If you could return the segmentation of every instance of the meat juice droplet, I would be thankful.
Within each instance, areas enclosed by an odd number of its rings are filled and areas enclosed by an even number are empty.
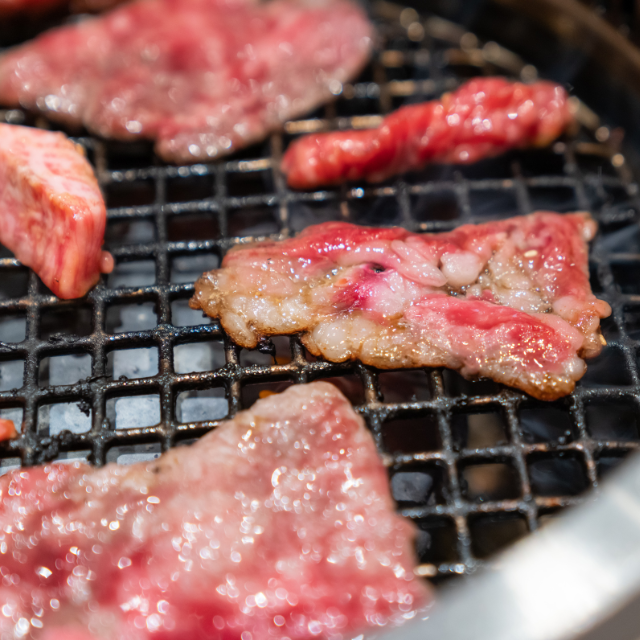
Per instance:
[[[109,274],[113,271],[115,264],[114,258],[110,252],[106,251],[102,251],[100,258],[100,269],[101,273],[105,274]]]

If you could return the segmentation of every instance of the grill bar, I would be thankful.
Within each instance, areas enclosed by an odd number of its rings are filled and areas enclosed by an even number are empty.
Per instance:
[[[81,301],[59,301],[6,251],[0,259],[0,416],[13,415],[22,426],[21,438],[0,447],[0,471],[50,460],[85,457],[95,464],[148,458],[200,436],[265,393],[320,378],[336,379],[367,421],[388,469],[400,511],[419,525],[420,574],[439,578],[469,572],[497,549],[530,530],[562,508],[579,503],[585,490],[598,484],[601,475],[640,444],[640,380],[636,358],[640,328],[640,193],[616,139],[582,104],[582,131],[547,150],[516,152],[468,167],[435,167],[376,186],[356,185],[308,193],[290,192],[278,167],[283,150],[294,135],[310,131],[372,126],[388,111],[406,102],[429,99],[459,85],[468,75],[501,73],[534,80],[538,71],[496,43],[483,43],[465,29],[436,17],[420,17],[414,10],[380,2],[373,8],[381,38],[373,61],[358,82],[346,86],[337,102],[310,118],[293,122],[265,142],[220,163],[175,168],[158,163],[145,143],[126,145],[85,136],[78,138],[94,165],[108,203],[107,243],[116,260],[116,270]],[[267,355],[235,348],[215,321],[197,318],[185,308],[198,274],[217,265],[230,247],[256,239],[288,237],[311,223],[333,218],[378,225],[399,224],[415,231],[443,231],[464,223],[528,213],[540,208],[589,210],[602,226],[590,258],[595,291],[612,305],[614,314],[603,326],[609,345],[570,398],[549,405],[486,381],[471,383],[448,371],[384,372],[355,363],[333,364],[311,357],[296,337],[275,340],[276,363]],[[67,378],[72,355],[91,357],[90,373],[70,382]],[[15,110],[0,112],[5,121],[36,123],[28,114]],[[24,339],[4,337],[7,330],[24,322]],[[140,415],[151,415],[149,427],[139,423]]]

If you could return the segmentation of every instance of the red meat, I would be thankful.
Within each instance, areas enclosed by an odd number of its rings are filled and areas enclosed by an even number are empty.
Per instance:
[[[98,280],[101,272],[109,272],[113,267],[113,259],[109,253],[101,251],[106,221],[106,209],[96,178],[81,149],[60,133],[54,133],[32,128],[0,124],[0,241],[13,252],[18,260],[35,271],[46,285],[60,298],[82,297]]]
[[[429,162],[470,163],[516,148],[547,145],[561,134],[574,119],[564,88],[549,82],[539,82],[529,85],[510,82],[501,78],[478,78],[467,82],[454,92],[443,96],[441,100],[404,107],[386,117],[377,129],[307,135],[291,144],[281,164],[290,186],[302,189],[335,184],[350,180],[366,179],[371,182],[381,181],[393,175],[420,168]]]
[[[598,355],[604,343],[598,321],[610,313],[609,305],[592,295],[587,272],[587,241],[594,236],[597,227],[587,214],[561,215],[542,211],[533,215],[479,225],[466,225],[448,233],[418,235],[399,228],[374,229],[336,222],[309,227],[295,239],[235,247],[224,258],[222,268],[206,274],[196,283],[196,293],[190,304],[219,319],[224,328],[239,345],[253,349],[264,336],[299,333],[310,352],[338,362],[354,359],[382,368],[441,366],[457,369],[468,378],[484,376],[524,390],[541,399],[555,399],[570,392],[586,369],[582,358]]]
[[[14,424],[12,420],[4,419],[0,419],[0,442],[11,439],[16,437],[17,433]]]
[[[157,140],[156,150],[167,161],[190,162],[215,158],[261,139],[290,118],[306,113],[341,90],[342,83],[354,76],[367,61],[371,45],[371,27],[362,11],[347,0],[329,0],[313,3],[282,0],[258,4],[242,0],[138,0],[101,17],[51,31],[32,42],[19,47],[0,58],[0,102],[45,111],[49,116],[75,124],[83,124],[101,136],[122,139],[146,138]]]
[[[0,638],[156,640],[349,639],[368,627],[391,626],[410,618],[429,598],[426,588],[413,574],[412,525],[395,514],[386,474],[369,433],[346,399],[331,384],[320,382],[290,388],[282,394],[263,399],[190,447],[174,448],[157,460],[127,467],[112,464],[98,471],[80,463],[17,470],[0,479]]]

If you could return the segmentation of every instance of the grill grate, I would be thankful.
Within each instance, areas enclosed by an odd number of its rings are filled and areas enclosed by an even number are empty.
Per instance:
[[[637,360],[640,317],[640,240],[638,188],[616,144],[616,136],[583,106],[581,131],[546,150],[516,152],[467,167],[433,167],[377,186],[359,185],[310,193],[289,192],[278,167],[283,148],[298,134],[322,129],[371,126],[385,113],[401,104],[432,98],[472,75],[500,73],[533,80],[537,70],[495,43],[481,44],[472,33],[436,17],[422,18],[413,10],[383,3],[374,8],[381,38],[374,59],[356,84],[345,86],[341,98],[307,119],[288,123],[284,132],[219,164],[173,167],[160,164],[147,144],[120,144],[79,137],[96,169],[108,203],[107,243],[117,266],[83,301],[59,301],[5,250],[0,256],[0,415],[22,423],[21,438],[0,447],[0,471],[50,460],[87,459],[96,464],[150,459],[170,447],[189,443],[265,393],[320,378],[334,378],[367,420],[390,472],[392,489],[403,514],[419,523],[420,574],[437,578],[469,572],[490,554],[529,531],[562,508],[573,504],[640,441],[640,382]],[[601,226],[591,259],[593,289],[613,306],[613,316],[602,325],[608,345],[571,396],[554,404],[542,403],[488,381],[468,382],[453,372],[438,370],[383,372],[356,364],[332,364],[311,357],[296,338],[275,338],[273,354],[236,349],[218,325],[186,307],[196,276],[218,265],[228,247],[259,237],[285,237],[312,223],[333,219],[380,225],[399,224],[416,231],[440,231],[465,223],[526,213],[539,209],[590,210]],[[1,112],[6,121],[47,125],[17,110]]]

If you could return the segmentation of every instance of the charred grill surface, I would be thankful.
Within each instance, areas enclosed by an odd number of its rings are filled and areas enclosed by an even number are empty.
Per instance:
[[[147,145],[109,143],[92,137],[79,137],[97,171],[108,205],[106,247],[116,257],[116,269],[81,301],[59,301],[5,250],[0,256],[0,416],[21,425],[19,438],[0,447],[0,470],[57,459],[85,458],[98,465],[152,458],[168,448],[190,442],[259,397],[290,384],[330,378],[336,381],[367,421],[390,472],[391,489],[402,513],[421,527],[418,545],[423,576],[442,577],[464,573],[512,540],[532,530],[563,507],[569,506],[640,442],[640,382],[637,353],[640,324],[640,246],[638,187],[611,135],[588,111],[583,119],[590,126],[544,150],[516,152],[466,167],[435,166],[376,186],[361,184],[311,192],[290,192],[278,168],[284,151],[297,134],[376,125],[384,114],[401,105],[435,98],[472,75],[495,72],[530,81],[537,71],[495,43],[484,44],[452,23],[386,4],[373,10],[381,36],[373,61],[354,85],[345,85],[336,102],[306,119],[288,123],[284,132],[221,163],[176,168],[159,163]],[[541,208],[563,211],[589,210],[601,229],[592,247],[591,264],[593,293],[611,304],[614,314],[602,324],[608,344],[571,395],[559,403],[543,403],[490,382],[469,383],[456,374],[438,369],[386,372],[355,364],[332,364],[310,356],[297,338],[276,338],[253,351],[235,348],[218,325],[187,308],[196,278],[216,267],[229,247],[255,239],[281,239],[315,223],[336,219],[371,225],[400,225],[414,232],[448,230],[466,223],[526,214]],[[19,109],[2,112],[4,121],[40,125]]]

